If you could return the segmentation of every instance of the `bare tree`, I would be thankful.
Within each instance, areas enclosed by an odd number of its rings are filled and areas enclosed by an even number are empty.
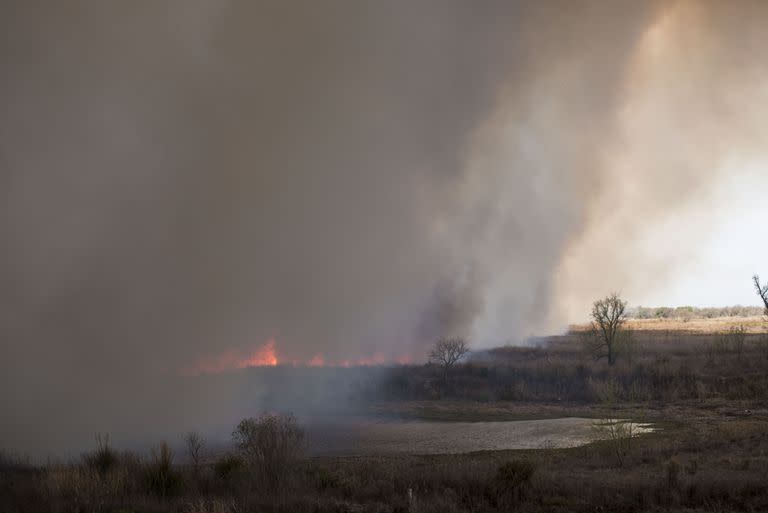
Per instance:
[[[202,456],[202,451],[205,444],[203,438],[196,432],[191,431],[185,434],[184,438],[188,455],[193,465],[194,472],[197,474]]]
[[[453,337],[451,338],[444,338],[437,341],[429,353],[429,357],[430,361],[439,365],[443,368],[443,376],[446,383],[449,377],[450,371],[455,364],[469,352],[469,348],[465,340],[459,337]]]
[[[763,302],[765,307],[764,313],[768,316],[768,281],[765,285],[761,285],[760,279],[758,275],[754,275],[753,280],[756,290]]]
[[[625,338],[629,337],[629,332],[625,328],[627,303],[621,299],[619,295],[615,293],[594,302],[591,314],[592,318],[591,329],[586,335],[586,348],[591,351],[597,359],[606,357],[610,366],[614,364],[621,345]]]

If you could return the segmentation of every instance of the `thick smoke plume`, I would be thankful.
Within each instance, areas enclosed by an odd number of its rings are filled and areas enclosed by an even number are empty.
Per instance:
[[[638,254],[628,254],[642,239],[640,219],[652,223],[704,196],[724,151],[738,141],[751,148],[764,141],[757,110],[742,111],[755,100],[766,66],[755,60],[766,43],[761,24],[768,12],[759,2],[649,2],[289,1],[43,2],[5,1],[1,9],[0,154],[3,215],[0,219],[0,412],[0,441],[23,452],[75,446],[96,431],[185,429],[202,415],[237,410],[242,395],[264,393],[223,386],[192,388],[178,375],[198,361],[256,350],[272,339],[282,362],[422,359],[427,345],[440,335],[466,335],[478,346],[519,340],[534,332],[563,327],[570,313],[581,312],[595,293],[649,283],[650,277],[635,278]],[[654,259],[653,276],[662,278],[677,254]]]

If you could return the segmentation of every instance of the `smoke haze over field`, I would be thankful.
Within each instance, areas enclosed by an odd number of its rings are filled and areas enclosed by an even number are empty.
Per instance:
[[[22,451],[68,446],[98,430],[140,429],[150,418],[158,430],[193,424],[208,403],[239,400],[222,387],[188,398],[176,375],[193,364],[224,354],[249,353],[273,339],[281,362],[422,359],[427,345],[439,335],[467,335],[480,347],[560,328],[583,314],[594,296],[620,289],[630,300],[663,283],[697,252],[696,240],[705,235],[716,185],[742,160],[761,161],[768,137],[766,71],[768,5],[761,2],[627,1],[476,2],[462,1],[373,2],[184,1],[112,3],[93,1],[43,2],[17,0],[1,6],[0,186],[4,209],[0,224],[0,410],[9,421],[0,425],[0,440]]]

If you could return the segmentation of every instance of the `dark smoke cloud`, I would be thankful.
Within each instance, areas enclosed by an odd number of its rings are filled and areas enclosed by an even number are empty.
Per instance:
[[[236,411],[245,386],[190,387],[175,376],[191,362],[232,349],[252,349],[274,337],[282,359],[306,361],[320,353],[329,361],[383,354],[388,360],[407,354],[419,359],[435,336],[463,333],[484,345],[522,336],[551,322],[556,273],[563,257],[591,221],[589,206],[606,184],[604,148],[619,145],[617,114],[626,101],[628,68],[640,39],[665,9],[661,2],[467,2],[463,1],[361,2],[46,2],[6,1],[1,9],[0,156],[4,215],[0,221],[0,330],[0,407],[6,420],[0,428],[2,443],[26,452],[76,446],[96,431],[182,430],[208,412]]]

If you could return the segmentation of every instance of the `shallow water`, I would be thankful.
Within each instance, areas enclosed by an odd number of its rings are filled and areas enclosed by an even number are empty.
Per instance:
[[[597,419],[577,418],[485,422],[434,422],[412,421],[354,421],[311,425],[307,431],[308,450],[315,455],[355,455],[397,453],[430,454],[461,453],[492,450],[565,448],[581,446],[608,436],[604,430],[596,429]],[[633,436],[649,432],[654,429],[648,424],[632,424]]]

